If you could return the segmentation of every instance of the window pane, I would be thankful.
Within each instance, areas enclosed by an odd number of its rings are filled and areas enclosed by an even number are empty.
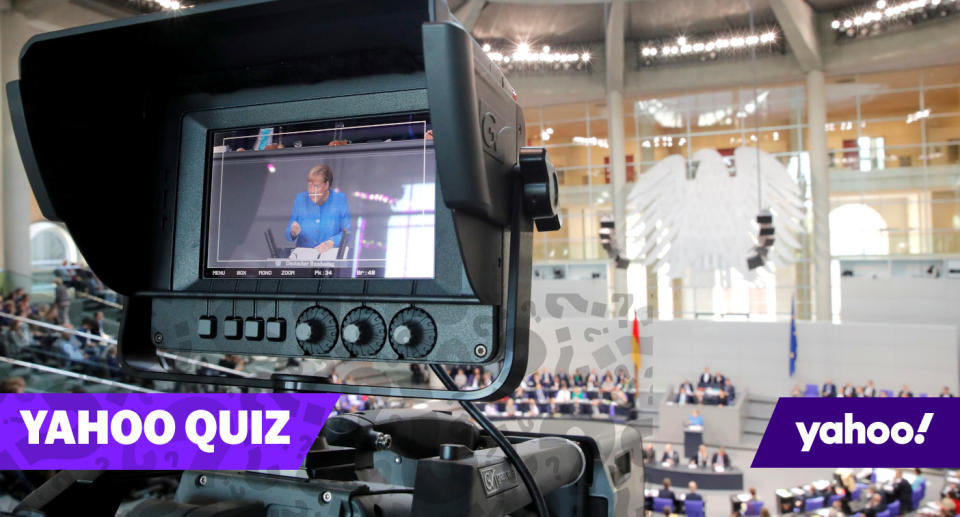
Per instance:
[[[949,84],[960,84],[960,67],[954,66],[930,68],[921,71],[924,86],[931,86]]]
[[[901,118],[905,120],[908,116],[916,114],[920,109],[920,97],[919,90],[893,93],[862,93],[860,98],[861,110],[861,118],[866,119]]]

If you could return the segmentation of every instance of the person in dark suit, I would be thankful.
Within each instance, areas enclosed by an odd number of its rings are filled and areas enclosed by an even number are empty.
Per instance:
[[[713,378],[713,383],[722,386],[724,386],[727,379],[721,372],[717,372],[717,373]]]
[[[697,488],[697,485],[695,481],[690,481],[688,486],[690,491],[685,495],[685,500],[690,501],[690,500],[697,501],[702,501],[703,499],[701,495],[696,492]]]
[[[676,401],[679,404],[684,404],[693,402],[695,398],[695,390],[692,383],[689,380],[682,382],[678,390]]]
[[[953,396],[949,390],[949,387],[945,386],[944,386],[942,391],[939,395],[940,398],[949,398],[953,397]]]
[[[718,406],[728,406],[730,403],[727,392],[726,391],[722,391],[717,394],[717,400],[716,402]]]
[[[914,396],[907,385],[904,385],[902,389],[898,394],[897,396],[900,397],[912,397]]]
[[[664,452],[661,459],[661,463],[670,466],[674,466],[678,465],[679,461],[679,456],[677,452],[672,450],[672,444],[666,444],[665,447]]]
[[[642,454],[643,463],[646,464],[652,463],[656,461],[656,451],[651,443],[647,443],[644,447]]]
[[[730,379],[726,379],[724,389],[725,393],[726,392],[728,404],[733,404],[736,396],[736,391]]]
[[[730,460],[723,447],[720,447],[717,453],[714,454],[712,458],[711,465],[714,469],[721,467],[725,469],[730,467]]]
[[[912,494],[913,492],[910,483],[903,478],[901,469],[896,469],[893,484],[893,497],[900,502],[900,515],[910,512],[912,509]]]
[[[878,514],[886,510],[886,505],[883,501],[883,496],[878,493],[874,493],[871,499],[864,508],[862,512],[865,517],[874,517]]]
[[[698,381],[698,387],[702,387],[711,384],[713,381],[713,377],[710,373],[708,368],[704,368],[704,372],[699,376]]]
[[[865,397],[876,397],[876,390],[873,384],[873,380],[868,380],[867,385],[863,388],[863,392]]]
[[[821,397],[837,397],[837,387],[830,378],[828,379],[822,388],[821,393]]]
[[[671,483],[669,478],[664,478],[663,483],[663,487],[658,491],[657,498],[671,499],[676,505],[676,499],[675,495],[671,489]]]
[[[856,391],[852,383],[847,382],[844,386],[843,391],[843,397],[848,398],[852,398],[856,397]]]

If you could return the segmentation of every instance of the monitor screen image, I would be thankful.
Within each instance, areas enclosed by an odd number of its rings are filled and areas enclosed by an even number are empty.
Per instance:
[[[419,114],[376,119],[314,122],[276,127],[213,131],[209,159],[205,278],[290,278],[431,279],[434,275],[435,164],[431,129],[425,115]]]

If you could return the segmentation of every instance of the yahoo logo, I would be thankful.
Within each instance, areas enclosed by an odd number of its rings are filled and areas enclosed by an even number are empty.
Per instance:
[[[880,445],[885,444],[890,440],[899,445],[905,445],[910,443],[923,444],[925,439],[924,434],[928,429],[935,413],[927,412],[923,417],[916,431],[910,423],[901,421],[889,426],[883,422],[874,422],[867,424],[854,420],[853,413],[844,413],[844,421],[820,422],[811,422],[809,426],[802,422],[794,422],[802,440],[801,452],[809,452],[819,437],[819,442],[825,445],[842,445],[865,444],[868,440],[871,444]]]

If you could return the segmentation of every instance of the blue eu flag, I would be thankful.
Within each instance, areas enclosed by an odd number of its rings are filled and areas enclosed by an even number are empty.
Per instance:
[[[794,375],[796,367],[797,351],[797,342],[795,318],[794,304],[794,300],[792,296],[791,301],[791,311],[790,334],[790,343],[789,366],[789,373],[791,377]]]

